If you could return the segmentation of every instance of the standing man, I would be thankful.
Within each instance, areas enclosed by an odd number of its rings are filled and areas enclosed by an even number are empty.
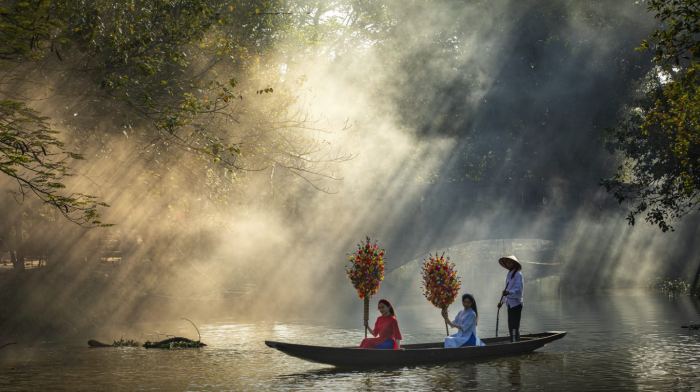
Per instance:
[[[499,264],[503,267],[508,270],[505,283],[505,288],[502,294],[501,300],[497,305],[499,309],[505,302],[508,312],[508,325],[511,342],[519,341],[520,337],[520,323],[523,304],[523,277],[520,271],[522,266],[514,255],[499,258]]]

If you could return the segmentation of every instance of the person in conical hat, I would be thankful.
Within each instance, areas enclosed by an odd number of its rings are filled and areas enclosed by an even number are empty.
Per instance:
[[[520,323],[523,306],[523,277],[521,272],[522,266],[514,254],[500,258],[498,261],[501,266],[508,270],[505,282],[505,288],[502,294],[501,300],[497,305],[499,309],[505,302],[508,312],[508,324],[509,334],[512,342],[520,340]]]

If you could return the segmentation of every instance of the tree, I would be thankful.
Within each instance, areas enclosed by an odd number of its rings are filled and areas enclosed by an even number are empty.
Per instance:
[[[630,224],[634,224],[636,215],[645,214],[645,220],[656,225],[663,231],[673,230],[672,223],[700,206],[700,63],[700,41],[696,38],[700,32],[700,2],[689,0],[650,0],[648,8],[660,22],[661,27],[652,33],[648,40],[643,41],[639,50],[652,50],[654,67],[641,84],[638,100],[627,108],[625,115],[619,126],[609,132],[608,150],[620,152],[624,160],[614,176],[603,181],[603,185],[615,196],[620,203],[629,202],[632,206],[627,218]]]
[[[71,175],[69,165],[72,160],[82,159],[81,155],[68,151],[62,142],[56,138],[57,132],[49,127],[46,119],[21,103],[3,99],[0,103],[0,171],[17,182],[17,195],[23,199],[28,194],[32,194],[45,203],[54,207],[72,222],[87,225],[104,225],[99,219],[98,208],[108,205],[99,201],[95,196],[72,192],[65,192],[65,179]]]
[[[78,79],[82,88],[79,93],[86,101],[97,102],[106,121],[111,117],[139,129],[136,140],[158,154],[165,153],[170,159],[150,160],[153,173],[175,170],[162,163],[176,161],[180,154],[193,154],[198,158],[195,177],[201,179],[217,176],[221,178],[204,182],[221,195],[227,193],[231,186],[212,185],[232,182],[231,172],[254,172],[283,169],[321,189],[320,181],[330,177],[314,167],[320,161],[311,156],[320,150],[319,143],[299,130],[310,128],[305,116],[285,110],[295,102],[293,96],[270,86],[276,79],[268,71],[278,69],[275,63],[261,65],[263,56],[291,20],[284,12],[287,2],[275,0],[253,0],[234,3],[222,0],[93,1],[33,0],[1,2],[0,7],[0,95],[7,110],[3,115],[21,114],[44,135],[53,135],[49,142],[53,148],[64,149],[50,128],[48,119],[33,111],[26,97],[17,97],[32,71],[50,65],[49,77]],[[97,210],[85,204],[88,196],[76,194],[74,200],[48,191],[59,189],[59,178],[53,178],[51,187],[29,187],[37,184],[23,172],[8,172],[33,190],[75,219],[74,212],[96,214]],[[63,143],[84,143],[85,136],[100,139],[102,135],[90,135],[88,130],[77,129],[78,136],[62,135]],[[260,102],[244,102],[244,98],[255,94],[269,96],[274,91],[275,98]],[[64,176],[69,172],[70,160],[61,160],[56,174]],[[37,156],[29,153],[24,158],[27,164],[42,165]],[[256,74],[256,79],[242,83],[231,76]],[[14,138],[32,137],[25,128],[17,128]],[[84,216],[83,221],[97,220],[97,215]],[[69,158],[77,159],[80,155],[70,153]]]

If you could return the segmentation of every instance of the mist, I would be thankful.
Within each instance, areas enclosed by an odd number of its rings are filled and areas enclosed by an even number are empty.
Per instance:
[[[321,27],[345,22],[350,10],[331,1],[322,10],[300,1],[295,5],[320,21],[313,49],[300,48],[292,36],[264,49],[257,66],[235,75],[245,92],[272,86],[272,94],[246,94],[229,117],[206,121],[241,146],[240,170],[230,170],[178,146],[153,140],[142,117],[87,90],[89,76],[65,71],[66,63],[50,58],[15,83],[11,89],[31,98],[35,110],[49,117],[66,142],[77,146],[86,159],[77,163],[69,186],[101,197],[110,205],[102,214],[111,227],[85,228],[67,223],[57,213],[46,210],[47,221],[23,230],[32,232],[29,248],[46,255],[46,274],[23,277],[21,289],[9,284],[3,291],[2,332],[11,335],[34,323],[40,333],[80,334],[87,330],[106,335],[136,330],[145,319],[180,326],[180,318],[254,320],[302,319],[322,311],[331,320],[359,319],[361,304],[345,275],[346,256],[365,235],[378,240],[387,252],[387,277],[376,299],[387,296],[398,306],[412,307],[413,316],[435,311],[421,297],[415,266],[431,252],[447,252],[457,264],[464,290],[495,303],[503,282],[497,257],[514,252],[523,262],[530,292],[543,298],[613,289],[646,287],[654,278],[670,276],[691,279],[698,269],[698,216],[691,215],[666,234],[642,221],[630,227],[625,220],[626,211],[598,184],[620,164],[603,147],[603,131],[617,123],[622,108],[651,68],[648,55],[633,50],[656,26],[641,1],[479,1],[393,2],[381,6],[387,22],[379,27],[369,22],[360,33],[325,34]],[[7,221],[23,219],[16,195],[4,195],[2,210]],[[266,146],[284,144],[288,157]],[[237,69],[214,69],[224,79]],[[29,198],[19,205],[43,208]],[[0,186],[12,190],[12,181],[2,178]]]

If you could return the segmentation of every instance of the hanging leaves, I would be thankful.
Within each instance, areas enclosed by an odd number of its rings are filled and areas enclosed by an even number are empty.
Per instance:
[[[55,208],[68,219],[76,223],[91,226],[107,226],[100,221],[99,209],[108,205],[98,200],[95,196],[65,191],[65,181],[71,174],[68,164],[70,159],[82,159],[82,155],[66,150],[63,143],[57,138],[57,132],[50,127],[46,119],[22,103],[10,100],[0,100],[0,172],[16,180],[17,184],[17,192],[23,199],[26,194],[32,194],[45,203]]]

